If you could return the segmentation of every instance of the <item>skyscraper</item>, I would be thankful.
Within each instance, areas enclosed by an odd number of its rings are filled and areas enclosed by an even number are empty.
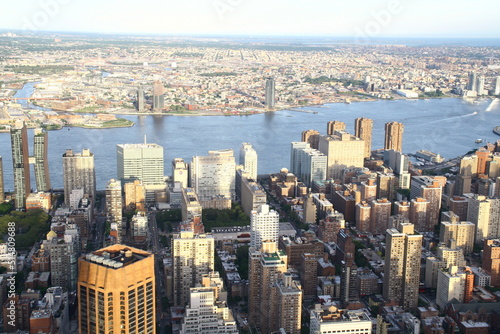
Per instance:
[[[500,239],[492,239],[490,240],[484,240],[483,263],[483,267],[491,276],[491,286],[496,287],[500,286]]]
[[[186,187],[188,187],[189,171],[189,165],[181,158],[176,158],[172,160],[172,175],[173,183],[179,182],[181,188]]]
[[[161,111],[164,107],[164,88],[162,83],[158,80],[154,82],[153,89],[153,111]]]
[[[174,305],[184,307],[189,300],[190,288],[194,287],[198,284],[201,284],[203,275],[213,271],[214,269],[214,237],[210,234],[196,234],[191,231],[183,231],[174,235],[172,240],[173,258],[173,287]]]
[[[144,92],[142,86],[141,86],[138,88],[136,100],[136,105],[137,111],[142,112],[144,111]]]
[[[144,186],[140,180],[134,180],[134,182],[125,183],[124,188],[125,197],[125,201],[124,206],[125,206],[125,210],[130,211],[145,211],[145,190]]]
[[[2,203],[5,201],[4,184],[3,167],[3,160],[1,156],[0,157],[0,203]]]
[[[371,152],[372,134],[373,124],[373,120],[365,118],[355,118],[355,136],[361,139],[365,142],[365,150],[364,154],[365,158],[370,158]]]
[[[250,179],[257,180],[258,171],[257,167],[258,167],[257,153],[250,143],[243,143],[240,149],[240,154],[239,161],[240,165],[243,165],[243,169]]]
[[[260,327],[261,333],[271,333],[277,331],[282,328],[288,333],[299,334],[301,326],[301,313],[302,291],[292,279],[291,274],[287,273],[287,255],[282,251],[277,249],[277,245],[273,242],[264,242],[262,248],[259,252],[250,246],[249,253],[249,295],[248,299],[249,311],[249,324]]]
[[[495,79],[494,91],[494,95],[499,95],[500,93],[500,76],[497,76]]]
[[[142,250],[122,245],[116,244],[88,254],[78,260],[78,311],[79,333],[84,334],[102,333],[106,334],[117,333],[156,333],[156,315],[154,258],[152,254]]]
[[[318,131],[310,129],[311,130],[306,130],[302,132],[301,137],[301,141],[309,144],[311,148],[316,149],[318,149],[319,141],[319,137],[320,135]]]
[[[327,169],[327,156],[318,150],[311,148],[308,143],[302,142],[292,142],[291,153],[291,172],[295,175],[303,182],[311,188],[313,181],[323,181],[326,179]]]
[[[95,200],[96,187],[94,161],[94,156],[89,149],[83,149],[81,153],[74,153],[73,150],[67,150],[63,155],[63,170],[64,188],[65,204],[70,205],[70,195],[72,190],[77,189],[84,189],[84,193],[90,196],[91,200]]]
[[[472,91],[476,91],[477,83],[477,75],[475,71],[471,71],[473,72],[469,72],[468,77],[468,82],[467,89]]]
[[[24,208],[26,199],[31,190],[30,180],[29,157],[27,135],[27,129],[24,122],[16,122],[15,126],[11,128],[10,135],[11,133],[12,154],[14,177],[15,204],[15,208],[18,209]]]
[[[404,124],[397,122],[390,122],[385,124],[385,139],[384,150],[394,150],[402,153],[403,143],[403,138]]]
[[[388,229],[386,236],[386,247],[384,273],[383,295],[386,300],[395,301],[405,309],[414,309],[418,303],[418,298],[420,274],[421,249],[423,237],[414,231],[414,224],[403,223],[397,228]]]
[[[47,132],[40,129],[35,129],[34,136],[34,157],[35,165],[34,167],[37,190],[43,192],[48,192],[51,188],[47,154],[48,152],[48,137]]]
[[[116,243],[121,243],[122,229],[122,207],[123,209],[122,190],[121,183],[115,179],[111,179],[107,184],[105,192],[106,194],[106,212],[107,222],[111,224],[111,229],[113,232],[116,231],[116,235],[114,235],[116,239]]]
[[[164,164],[163,147],[157,144],[149,143],[145,143],[139,144],[118,144],[116,148],[117,162],[117,178],[123,183],[133,182],[140,179],[145,187],[146,193],[146,201],[150,202],[154,201],[155,191],[160,190],[164,190],[166,186],[164,179]]]
[[[485,77],[481,75],[477,79],[477,83],[476,87],[477,95],[484,95]]]
[[[194,156],[190,165],[191,179],[191,185],[198,195],[203,207],[208,208],[217,206],[217,200],[225,200],[229,209],[231,202],[235,196],[235,176],[236,166],[232,148],[227,150],[209,151],[209,156]]]
[[[319,142],[319,151],[327,156],[327,178],[340,179],[342,175],[342,170],[351,167],[358,167],[362,168],[364,165],[364,156],[365,146],[364,141],[346,132],[336,131],[331,135],[325,136],[321,136]]]
[[[273,78],[269,78],[266,80],[265,99],[265,103],[266,109],[271,110],[275,107],[275,99],[276,101],[275,94],[275,79]]]
[[[269,205],[265,204],[261,205],[257,211],[252,211],[250,215],[251,241],[250,246],[260,250],[264,241],[274,242],[278,245],[279,231],[279,214],[274,210],[270,210]]]
[[[329,135],[333,135],[335,131],[345,131],[346,127],[346,125],[344,122],[338,121],[334,120],[336,121],[329,121],[327,124],[327,134]]]

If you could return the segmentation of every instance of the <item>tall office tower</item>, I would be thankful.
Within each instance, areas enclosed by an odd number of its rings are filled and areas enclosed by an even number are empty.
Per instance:
[[[158,80],[154,82],[153,89],[153,111],[161,111],[164,107],[164,88],[162,83]]]
[[[480,148],[475,152],[475,156],[477,156],[477,174],[486,174],[487,172],[487,164],[488,160],[492,160],[489,158],[491,153],[486,149],[484,148]]]
[[[409,162],[408,156],[405,155],[400,152],[393,150],[384,150],[384,164],[392,169],[397,177],[397,188],[402,189],[409,189],[410,187],[411,176],[408,172]]]
[[[462,248],[466,255],[472,253],[473,248],[474,244],[475,230],[475,226],[472,222],[466,221],[460,221],[459,216],[454,214],[450,211],[449,220],[442,219],[441,223],[440,232],[440,242],[447,244],[451,238],[455,241],[457,247]]]
[[[318,259],[315,254],[307,253],[301,253],[301,259],[299,269],[299,274],[300,280],[304,293],[303,297],[308,300],[312,300],[316,299],[317,293],[318,280],[317,278],[318,274],[317,273]]]
[[[486,196],[474,195],[468,198],[469,204],[467,220],[475,224],[476,230],[475,242],[478,244],[482,243],[484,239],[489,239],[500,238],[500,198],[487,198]]]
[[[348,303],[352,301],[359,301],[359,292],[356,286],[357,274],[357,267],[355,261],[355,247],[351,235],[347,230],[343,229],[338,233],[337,240],[337,248],[335,256],[335,261],[337,265],[340,265],[341,269],[340,277],[341,275],[340,298],[343,303]]]
[[[386,237],[386,247],[384,273],[383,295],[386,300],[390,300],[398,302],[404,309],[413,309],[417,307],[418,301],[422,239],[422,235],[415,233],[413,224],[400,224],[399,228],[388,229]]]
[[[275,79],[273,78],[269,78],[266,80],[265,97],[265,103],[266,109],[271,110],[275,107],[275,103],[276,99],[275,94]]]
[[[145,198],[146,194],[144,184],[139,180],[134,180],[133,182],[129,182],[124,184],[125,201],[124,206],[126,211],[145,211]]]
[[[264,242],[261,251],[257,251],[254,247],[250,247],[249,252],[249,298],[248,296],[249,322],[251,325],[260,327],[261,333],[271,333],[277,331],[282,327],[288,333],[300,333],[300,325],[302,294],[302,290],[291,280],[291,276],[287,272],[287,255],[282,251],[277,249],[276,243],[272,242]]]
[[[396,178],[394,174],[390,173],[379,173],[381,172],[377,173],[377,198],[386,198],[392,201],[395,197],[396,179]]]
[[[241,192],[240,196],[241,204],[243,211],[249,216],[251,215],[251,211],[256,210],[260,207],[259,206],[267,203],[267,196],[265,191],[263,187],[258,183],[252,180],[242,176],[241,185]]]
[[[300,151],[311,147],[310,146],[309,144],[303,141],[299,142],[291,142],[290,161],[290,170],[294,175],[298,176],[297,173],[298,171],[300,174],[301,168],[301,158]]]
[[[146,202],[150,203],[155,201],[155,191],[165,190],[166,185],[164,179],[164,164],[163,147],[159,145],[147,142],[140,144],[118,144],[116,149],[117,159],[117,175],[122,184],[136,180],[142,181],[146,191]]]
[[[372,133],[373,125],[373,120],[365,118],[355,118],[355,136],[361,139],[365,142],[365,146],[364,157],[366,158],[370,158],[371,154]]]
[[[193,219],[197,217],[201,219],[202,215],[202,207],[198,199],[196,192],[191,188],[181,188],[182,196],[182,221],[187,221]]]
[[[209,151],[207,156],[197,156],[193,157],[190,167],[191,179],[191,185],[198,195],[203,207],[206,208],[214,207],[213,200],[222,199],[226,201],[224,204],[230,208],[231,202],[235,196],[235,172],[236,166],[232,148],[224,150]]]
[[[173,183],[179,182],[181,188],[186,187],[188,187],[189,171],[189,165],[181,158],[175,158],[172,162],[172,176]]]
[[[438,272],[443,269],[447,269],[451,266],[464,267],[466,263],[463,251],[461,248],[457,248],[454,240],[450,240],[447,244],[440,244],[438,248],[436,257],[433,256],[427,257],[426,261],[425,272],[425,286],[429,288],[437,288]]]
[[[394,150],[398,152],[402,152],[403,144],[403,140],[404,124],[397,122],[390,122],[385,124],[385,140],[384,149],[389,150]]]
[[[368,334],[372,333],[373,322],[370,316],[365,310],[355,310],[339,309],[334,306],[323,306],[320,304],[315,304],[313,309],[310,312],[310,334],[343,333],[341,332],[350,333]]]
[[[47,235],[46,239],[42,244],[42,248],[48,251],[50,255],[50,262],[51,282],[53,286],[60,286],[69,290],[70,291],[74,291],[76,287],[77,275],[77,260],[80,255],[80,242],[79,235],[70,233],[65,231],[62,238],[58,238],[57,233],[51,230]]]
[[[494,95],[500,95],[500,76],[498,76],[495,78]]]
[[[427,214],[429,203],[429,201],[420,197],[410,200],[410,213],[409,215],[410,223],[414,225],[417,230],[424,230],[426,225],[427,219],[428,214]]]
[[[196,286],[197,284],[201,284],[203,275],[213,271],[214,269],[214,237],[210,234],[196,234],[191,231],[183,231],[173,235],[172,243],[173,253],[173,287],[174,305],[184,307],[189,300],[189,289]]]
[[[154,255],[139,249],[117,244],[93,252],[82,257],[78,261],[79,274],[78,279],[78,311],[79,333],[83,334],[102,333],[108,334],[115,333],[156,333],[156,309]]]
[[[256,211],[252,211],[250,217],[250,222],[251,236],[250,247],[260,250],[264,241],[271,242],[278,244],[279,232],[279,214],[274,210],[270,210],[269,205],[265,204],[259,207]]]
[[[336,121],[329,121],[327,124],[327,135],[334,135],[336,131],[337,132],[345,132],[346,126],[347,125],[343,122],[335,120]]]
[[[471,193],[471,188],[472,178],[477,176],[478,170],[477,172],[478,164],[478,155],[473,155],[471,156],[466,156],[461,159],[459,172],[454,191],[456,195],[461,195],[465,193]]]
[[[371,206],[370,204],[369,204],[365,201],[361,201],[361,202],[356,204],[356,214],[355,212],[356,218],[356,227],[358,231],[367,233],[370,229]]]
[[[374,178],[370,178],[365,181],[363,181],[362,180],[360,189],[361,193],[361,200],[369,201],[373,200],[377,198],[377,186],[376,179]]]
[[[29,153],[28,149],[27,130],[24,122],[16,122],[15,126],[11,128],[10,132],[11,136],[12,152],[12,156],[14,176],[15,206],[16,209],[21,209],[25,207],[26,198],[31,191],[30,182]]]
[[[4,184],[3,167],[3,160],[1,156],[0,157],[0,203],[2,203],[5,201]]]
[[[370,203],[371,208],[370,221],[370,232],[373,234],[383,234],[386,229],[387,231],[389,219],[391,215],[392,202],[385,198],[381,199],[373,200]]]
[[[302,204],[303,210],[302,221],[307,224],[315,224],[317,221],[317,208],[312,197],[312,193],[308,193],[303,199],[303,206]]]
[[[212,287],[196,287],[190,289],[190,298],[181,324],[180,334],[211,333],[220,333],[237,334],[239,333],[234,316],[224,300],[220,300],[216,297],[217,291]]]
[[[257,153],[250,143],[243,143],[240,149],[239,163],[243,166],[243,170],[247,173],[249,178],[255,181],[257,180],[258,170],[258,160]]]
[[[465,298],[465,293],[466,281],[467,275],[465,270],[461,270],[456,266],[452,266],[444,270],[439,270],[437,273],[438,277],[437,281],[436,300],[436,304],[443,310],[448,303],[453,299],[456,299],[459,303],[463,303]]]
[[[310,129],[311,130],[306,130],[302,132],[301,137],[301,141],[309,144],[311,148],[316,149],[318,149],[320,133],[318,131]]]
[[[409,219],[410,215],[410,203],[406,201],[398,201],[394,202],[394,214],[396,215],[400,215],[404,217]]]
[[[491,281],[490,285],[494,287],[500,287],[500,239],[491,239],[489,240],[484,240],[483,257],[483,267],[491,276]]]
[[[89,149],[83,149],[81,153],[74,153],[73,150],[67,150],[63,155],[63,171],[64,187],[65,205],[70,205],[70,195],[72,190],[77,189],[84,189],[84,193],[89,195],[90,198],[93,202],[95,199],[96,187],[94,161],[94,156]]]
[[[466,221],[467,217],[469,201],[464,197],[456,196],[454,196],[450,198],[448,207],[449,211],[454,213],[454,214],[458,215],[460,221]]]
[[[319,151],[327,156],[327,165],[328,169],[327,174],[327,178],[340,179],[342,175],[342,170],[346,168],[357,167],[363,168],[364,164],[364,141],[346,132],[334,132],[334,134],[320,137],[319,146]]]
[[[142,86],[141,86],[138,88],[136,100],[136,105],[137,111],[142,112],[144,111],[144,103],[145,105],[144,96],[144,92]]]
[[[411,198],[421,197],[426,199],[429,203],[427,210],[427,215],[425,225],[416,226],[416,229],[420,232],[429,232],[434,231],[436,225],[438,225],[441,206],[442,194],[443,187],[442,186],[442,181],[437,177],[434,178],[425,176],[415,176],[412,178],[411,193]]]
[[[47,152],[48,154],[48,136],[47,132],[41,129],[35,129],[34,134],[34,164],[35,178],[38,192],[46,192],[50,190],[51,186],[49,170]]]
[[[467,90],[476,91],[477,83],[477,75],[475,71],[471,71],[473,72],[469,72],[468,77],[468,81]]]
[[[326,179],[327,165],[327,156],[317,150],[310,148],[309,144],[302,142],[292,142],[291,158],[292,166],[291,164],[292,173],[298,177],[303,183],[310,187],[314,181],[323,181]],[[302,144],[306,144],[306,148],[302,148]]]
[[[139,242],[143,242],[147,240],[148,234],[148,215],[143,211],[139,211],[132,217],[131,222],[131,234],[134,239],[134,241]]]
[[[111,179],[107,184],[105,192],[106,196],[106,216],[107,222],[111,223],[111,230],[116,231],[116,243],[121,243],[122,231],[123,218],[122,214],[123,210],[122,189],[120,181],[114,180],[116,179]]]
[[[477,91],[476,89],[477,95],[484,95],[485,77],[483,76],[479,76],[477,79],[477,86],[476,84]]]

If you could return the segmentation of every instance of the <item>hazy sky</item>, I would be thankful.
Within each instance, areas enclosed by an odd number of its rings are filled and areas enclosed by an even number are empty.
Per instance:
[[[0,29],[20,29],[50,31],[68,31],[122,33],[132,33],[254,35],[335,36],[382,37],[386,36],[409,37],[500,37],[500,0],[479,0],[475,1],[449,0],[284,0],[93,0],[0,0]]]

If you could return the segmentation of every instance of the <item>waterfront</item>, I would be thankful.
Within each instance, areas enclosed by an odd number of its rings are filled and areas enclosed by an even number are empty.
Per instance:
[[[241,142],[250,142],[255,148],[259,156],[259,173],[270,173],[289,166],[290,141],[300,141],[301,131],[309,129],[314,129],[325,135],[327,121],[338,120],[346,122],[347,130],[353,133],[354,119],[358,117],[374,118],[373,140],[372,149],[383,147],[384,123],[391,121],[399,121],[405,125],[403,149],[405,153],[413,153],[418,150],[424,149],[439,153],[446,158],[452,158],[462,154],[479,145],[473,142],[479,138],[489,141],[495,141],[500,138],[492,132],[492,128],[497,125],[500,114],[500,109],[498,105],[490,111],[486,111],[492,99],[466,100],[451,98],[443,99],[382,101],[346,104],[340,103],[317,107],[307,107],[296,110],[289,110],[246,116],[205,116],[201,117],[191,116],[180,117],[127,115],[122,117],[134,121],[136,125],[130,128],[94,129],[73,128],[49,132],[49,164],[53,188],[62,188],[62,155],[68,148],[79,152],[84,148],[90,148],[95,155],[96,174],[98,189],[103,189],[107,180],[116,177],[116,144],[143,142],[146,134],[147,141],[163,145],[165,152],[165,175],[171,174],[171,159],[181,157],[188,161],[195,155],[206,155],[208,150],[233,148],[237,157]],[[13,179],[9,133],[1,133],[0,154],[3,158],[5,191],[13,191]],[[32,129],[29,133],[30,152],[32,155]]]

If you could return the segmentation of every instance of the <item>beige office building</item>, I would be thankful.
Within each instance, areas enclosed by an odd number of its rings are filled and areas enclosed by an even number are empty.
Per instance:
[[[208,273],[214,270],[214,237],[210,234],[196,234],[191,231],[183,231],[174,235],[172,240],[173,262],[173,287],[174,305],[183,307],[188,303],[190,288],[196,287],[197,284],[201,284],[203,275]]]
[[[189,165],[181,158],[175,158],[172,162],[172,180],[174,184],[174,186],[176,182],[180,183],[180,187],[182,188],[184,187],[188,187],[189,173]]]
[[[263,187],[259,183],[255,182],[251,179],[249,179],[242,175],[241,180],[241,202],[242,208],[245,213],[250,216],[252,210],[257,210],[259,206],[267,203],[267,196],[265,191]]]
[[[250,143],[242,143],[240,150],[239,164],[243,166],[243,169],[250,179],[257,180],[258,170],[258,158],[257,153]]]
[[[386,247],[384,273],[383,295],[386,300],[394,301],[407,310],[416,308],[418,304],[418,298],[420,278],[420,266],[423,236],[415,232],[413,224],[400,224],[399,229],[388,229],[386,236]]]
[[[326,178],[341,179],[343,169],[347,168],[356,167],[362,168],[364,165],[364,155],[365,145],[364,141],[346,132],[335,131],[332,135],[321,136],[319,142],[319,151],[327,156],[327,173]]]
[[[198,195],[203,208],[210,208],[217,203],[214,199],[222,199],[229,209],[235,196],[235,180],[236,166],[232,148],[227,150],[209,151],[209,156],[194,156],[190,165],[191,179],[191,186]]]
[[[94,156],[89,149],[83,149],[81,153],[74,153],[73,150],[67,150],[63,155],[63,174],[64,188],[65,204],[70,205],[70,195],[73,189],[84,189],[84,193],[89,195],[92,200],[95,200],[96,186],[94,160]]]
[[[156,333],[156,315],[154,258],[152,254],[142,250],[117,244],[93,252],[79,259],[78,264],[79,269],[78,280],[78,318],[80,334],[143,333]]]
[[[134,182],[125,183],[124,187],[125,199],[125,209],[128,211],[145,211],[145,188],[143,184],[140,180],[134,180]]]

